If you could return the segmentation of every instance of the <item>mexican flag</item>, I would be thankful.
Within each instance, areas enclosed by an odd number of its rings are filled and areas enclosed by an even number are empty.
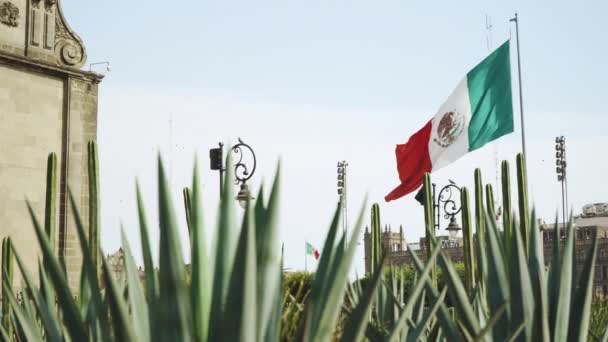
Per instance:
[[[308,242],[306,242],[306,255],[312,255],[317,260],[319,260],[320,256],[320,252],[314,246]]]
[[[455,161],[467,153],[480,148],[494,140],[513,131],[513,115],[511,85],[510,56],[509,41],[507,41],[471,70],[459,83],[431,120],[429,121],[404,144],[397,145],[396,150],[397,167],[401,184],[385,197],[385,201],[391,201],[407,195],[421,186],[425,173],[435,171]]]

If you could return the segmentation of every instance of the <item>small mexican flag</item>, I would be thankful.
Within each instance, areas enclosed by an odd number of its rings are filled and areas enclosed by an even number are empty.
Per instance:
[[[306,255],[313,255],[316,260],[319,260],[320,256],[320,252],[314,246],[308,242],[306,242]]]
[[[407,142],[396,146],[396,155],[400,184],[384,198],[388,202],[404,196],[420,187],[425,173],[435,171],[455,161],[467,153],[473,151],[502,136],[513,132],[513,115],[511,85],[510,56],[509,41],[507,41],[466,74],[431,120],[426,123],[422,129],[412,135]]]

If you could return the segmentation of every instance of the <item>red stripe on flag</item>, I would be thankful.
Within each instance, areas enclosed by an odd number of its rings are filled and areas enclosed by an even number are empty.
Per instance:
[[[429,121],[425,126],[409,138],[409,140],[404,144],[397,145],[396,150],[397,167],[401,184],[388,194],[384,199],[388,202],[400,198],[416,190],[423,183],[424,174],[432,170],[432,165],[428,149],[429,140],[431,135],[432,125],[432,121]]]
[[[320,258],[320,253],[316,248],[314,251],[314,256],[316,260],[319,260]]]

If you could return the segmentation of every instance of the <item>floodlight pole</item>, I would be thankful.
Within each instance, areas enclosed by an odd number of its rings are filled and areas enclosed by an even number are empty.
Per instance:
[[[347,161],[343,160],[337,164],[338,168],[338,192],[341,205],[342,203],[343,217],[343,232],[346,236],[347,226],[347,169],[348,165],[349,165]]]

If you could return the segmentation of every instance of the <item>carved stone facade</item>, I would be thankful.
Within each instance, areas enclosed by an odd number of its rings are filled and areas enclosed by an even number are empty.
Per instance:
[[[12,3],[8,1],[0,2],[0,23],[1,23],[10,27],[17,27],[19,24],[20,15],[19,8]]]
[[[65,19],[59,2],[55,0],[0,0],[0,27],[0,50],[58,66],[79,69],[86,63],[86,53],[83,42],[75,32],[70,28]]]
[[[66,264],[70,285],[75,288],[78,283],[82,258],[79,248],[72,211],[69,207],[68,186],[75,197],[85,223],[88,213],[82,209],[88,201],[86,164],[86,142],[96,138],[98,85],[102,79],[101,75],[79,70],[86,61],[86,52],[81,40],[68,26],[62,13],[60,0],[0,0],[0,16],[7,17],[7,13],[19,13],[12,16],[17,25],[0,23],[0,156],[0,238],[10,235],[18,252],[23,258],[28,268],[35,274],[40,253],[31,221],[28,216],[25,199],[29,201],[41,220],[44,214],[47,153],[56,152],[58,156],[59,186],[57,217],[58,230],[56,238],[57,253]],[[3,11],[5,3],[10,3],[17,10]]]

